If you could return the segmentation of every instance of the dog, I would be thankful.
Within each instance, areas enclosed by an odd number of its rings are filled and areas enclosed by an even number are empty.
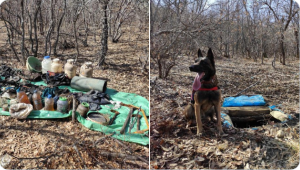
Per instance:
[[[221,113],[220,115],[221,107],[221,92],[218,87],[218,83],[215,66],[214,56],[212,51],[210,47],[205,58],[204,58],[200,49],[198,51],[198,59],[196,59],[195,63],[189,67],[189,71],[198,73],[194,81],[193,86],[192,98],[191,103],[185,108],[184,112],[185,116],[188,121],[188,124],[192,124],[196,117],[197,129],[197,135],[202,136],[203,129],[201,117],[206,117],[212,119],[215,112],[217,121],[217,128],[220,135],[224,133],[222,129],[221,120]]]

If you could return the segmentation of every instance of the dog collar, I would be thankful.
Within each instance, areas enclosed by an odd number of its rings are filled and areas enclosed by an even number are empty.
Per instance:
[[[199,88],[198,91],[213,91],[218,90],[218,87],[216,86],[212,88]]]

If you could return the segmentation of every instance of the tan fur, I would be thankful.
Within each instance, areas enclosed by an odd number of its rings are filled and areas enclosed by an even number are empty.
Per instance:
[[[188,127],[195,125],[196,125],[195,113],[194,104],[189,103],[185,108],[183,112],[184,115],[188,123],[187,122]],[[211,107],[210,109],[203,114],[201,116],[202,120],[204,118],[208,121],[212,121],[216,122],[217,120],[217,118],[215,116],[215,112],[214,107]]]
[[[220,101],[215,101],[211,102],[206,100],[200,100],[200,97],[202,96],[198,96],[199,94],[200,93],[196,92],[194,97],[195,101],[195,106],[194,104],[195,110],[195,114],[197,125],[197,135],[201,135],[203,131],[203,127],[201,117],[203,115],[208,111],[214,106],[216,115],[217,117],[217,128],[219,132],[219,134],[223,134],[224,133],[222,129],[221,120],[221,114],[220,116],[221,106]]]
[[[189,127],[193,125],[194,124],[196,124],[195,119],[195,114],[194,105],[190,103],[191,104],[188,104],[183,112],[185,117],[186,118],[188,122],[187,126]]]

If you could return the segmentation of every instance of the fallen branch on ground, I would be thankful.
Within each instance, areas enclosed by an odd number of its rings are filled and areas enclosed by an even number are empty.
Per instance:
[[[84,165],[84,168],[87,169],[85,162],[82,157],[75,144],[73,144],[73,147],[75,151],[76,151]]]

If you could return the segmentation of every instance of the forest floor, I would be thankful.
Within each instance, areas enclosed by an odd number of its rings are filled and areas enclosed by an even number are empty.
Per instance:
[[[7,154],[14,158],[6,168],[11,169],[79,169],[148,169],[149,165],[149,146],[145,146],[133,143],[121,141],[110,137],[100,132],[89,130],[78,122],[72,124],[71,119],[55,120],[35,120],[29,119],[23,120],[19,120],[6,116],[0,116],[0,138],[2,142],[0,144],[0,157]],[[122,92],[135,93],[144,97],[149,100],[149,76],[147,72],[141,72],[139,57],[144,56],[148,57],[148,53],[144,49],[148,49],[149,39],[147,30],[139,32],[133,28],[127,28],[123,36],[118,43],[108,43],[108,54],[106,58],[107,67],[104,70],[94,67],[93,77],[95,77],[107,79],[108,87]],[[89,47],[84,47],[79,43],[80,56],[77,63],[77,75],[81,65],[86,61],[95,61],[99,50],[99,46],[100,37],[96,36],[98,43],[94,42],[94,36],[89,36],[88,41]],[[6,30],[1,21],[0,39],[1,53],[1,62],[19,69],[24,69],[26,68],[15,60],[12,52],[6,42],[7,37]],[[51,56],[52,59],[57,57],[64,61],[75,56],[76,52],[75,48],[69,49],[58,49],[59,56]],[[134,157],[121,157],[117,155],[132,155]],[[39,55],[39,59],[42,60],[43,56],[42,51]],[[113,154],[109,156],[103,155],[104,152]],[[43,48],[43,43],[40,43],[40,48]],[[97,64],[94,62],[93,67]]]
[[[258,81],[260,82],[241,94],[259,94],[263,95],[269,105],[279,105],[281,110],[285,113],[291,115],[293,119],[284,123],[274,120],[267,120],[261,125],[256,124],[240,126],[233,129],[229,129],[223,128],[225,134],[221,136],[216,135],[216,126],[212,123],[204,122],[204,133],[201,138],[196,135],[196,126],[187,127],[187,122],[182,113],[189,101],[195,74],[189,71],[188,66],[192,65],[194,60],[193,57],[180,57],[177,64],[171,71],[170,75],[167,80],[158,79],[157,69],[151,65],[150,90],[151,119],[150,142],[151,146],[150,157],[150,167],[157,169],[217,169],[221,168],[230,169],[292,169],[298,166],[300,149],[299,142],[299,60],[294,60],[290,61],[284,66],[277,62],[275,70],[271,64],[272,59],[265,59],[264,64],[244,59],[228,58],[215,58],[218,80],[222,95],[222,104],[225,97],[233,96]],[[278,137],[277,134],[279,130],[283,131],[284,137]]]

